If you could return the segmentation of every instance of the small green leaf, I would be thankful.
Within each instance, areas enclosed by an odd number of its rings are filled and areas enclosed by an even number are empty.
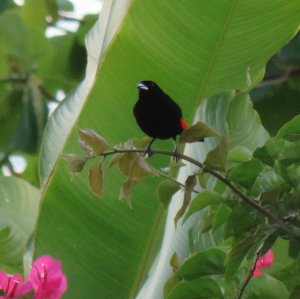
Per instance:
[[[85,165],[86,161],[86,158],[72,154],[67,154],[63,155],[63,157],[67,162],[68,160],[68,168],[70,173],[75,174],[80,173],[83,169]]]
[[[221,135],[204,123],[199,121],[196,124],[191,126],[184,130],[180,136],[179,141],[179,143],[191,143],[196,142],[203,141],[204,138],[209,137],[218,137]]]
[[[182,281],[177,284],[170,292],[167,299],[193,299],[191,298],[200,299],[209,299],[207,298],[216,299],[223,299],[224,297],[220,288],[214,280],[210,278],[201,278],[188,281]]]
[[[170,161],[169,168],[169,176],[173,178],[177,176],[179,168],[186,166],[186,165],[182,160],[176,161],[175,159],[171,159]]]
[[[287,144],[288,142],[283,139],[280,139],[270,138],[263,147],[256,149],[253,155],[253,156],[261,161],[265,164],[270,166],[273,167],[275,162],[278,158],[282,150]]]
[[[164,286],[163,292],[163,296],[165,296],[162,298],[167,298],[167,297],[172,289],[174,288],[176,284],[177,284],[182,280],[179,278],[173,273],[173,274],[167,281]]]
[[[299,299],[300,297],[300,285],[298,285],[292,289],[289,297],[287,298],[290,299]]]
[[[175,228],[177,225],[177,223],[179,219],[183,216],[191,200],[192,192],[197,182],[197,176],[195,175],[190,175],[192,176],[188,176],[185,182],[185,187],[182,206],[177,213],[174,219]]]
[[[91,167],[89,171],[89,177],[88,175],[89,185],[91,189],[97,196],[101,197],[103,194],[103,173],[102,164],[101,164],[97,162],[93,165]]]
[[[230,208],[226,205],[225,204],[221,204],[217,209],[215,215],[214,214],[213,227],[213,231],[217,230],[217,229],[227,221],[231,213],[231,208]]]
[[[280,175],[287,183],[297,188],[299,184],[300,176],[300,166],[293,164],[287,167],[282,164],[281,161],[277,161],[274,168],[276,173]]]
[[[131,141],[134,147],[138,149],[145,149],[152,139],[150,137],[146,136],[142,138],[133,138]]]
[[[237,272],[244,258],[252,247],[259,242],[261,242],[260,239],[263,235],[263,232],[260,231],[257,235],[252,235],[243,239],[232,247],[227,257],[226,262],[226,270],[225,275],[227,279],[231,278],[236,275]]]
[[[223,201],[223,197],[218,193],[209,190],[205,190],[197,195],[193,200],[184,218],[183,223],[193,214],[207,207],[207,206],[214,205],[218,204]]]
[[[261,172],[263,170],[263,166],[261,162],[258,160],[254,159],[240,164],[229,170],[229,179],[244,187],[248,189],[251,189],[252,185],[253,185],[257,177]]]
[[[201,233],[203,234],[207,232],[212,229],[213,222],[214,216],[214,214],[211,214],[207,213],[206,215],[201,218],[201,222],[200,229]]]
[[[262,275],[262,276],[251,279],[246,289],[245,290],[244,297],[242,298],[249,299],[253,299],[257,298],[270,299],[278,298],[283,299],[288,299],[289,297],[289,293],[286,287],[283,282],[271,276],[267,275]]]
[[[299,154],[300,150],[300,141],[296,141],[296,142],[289,143],[285,145],[280,153],[279,158],[278,158],[283,165],[287,166],[293,163],[298,163],[300,162],[300,158]]]
[[[169,180],[166,180],[159,184],[157,191],[158,198],[162,203],[166,209],[167,209],[171,200],[173,195],[180,189],[180,185],[177,183],[173,181]]]
[[[225,252],[216,248],[212,248],[207,250],[199,252],[187,259],[179,269],[176,273],[177,276],[186,279],[184,280],[189,280],[197,278],[208,275],[219,274],[224,273],[224,265],[226,254]]]
[[[172,268],[173,266],[173,270],[174,268],[175,270],[179,268],[179,260],[178,256],[176,252],[175,251],[170,260],[170,264]]]
[[[228,146],[228,141],[227,137],[223,136],[220,141],[219,145],[208,153],[205,160],[203,164],[207,167],[217,170],[222,171],[226,171],[227,167]]]
[[[82,141],[87,145],[90,146],[93,151],[97,154],[101,154],[105,151],[110,147],[106,140],[91,129],[79,129],[79,136]]]
[[[14,177],[0,177],[0,208],[1,212],[0,231],[0,264],[6,267],[11,267],[20,271],[22,268],[22,262],[28,241],[34,230],[35,224],[37,218],[40,199],[40,192],[37,188],[18,178]]]
[[[282,126],[279,130],[276,136],[276,138],[284,138],[288,140],[298,140],[300,136],[300,115],[298,115],[293,118],[293,119]]]
[[[242,146],[237,146],[233,148],[228,152],[228,160],[235,162],[239,162],[239,163],[247,161],[251,159],[252,154],[250,150],[246,147]]]

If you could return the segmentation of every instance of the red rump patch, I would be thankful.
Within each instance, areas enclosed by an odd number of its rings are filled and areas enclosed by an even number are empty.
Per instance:
[[[182,117],[180,120],[181,126],[183,130],[188,128],[189,126],[188,125]]]

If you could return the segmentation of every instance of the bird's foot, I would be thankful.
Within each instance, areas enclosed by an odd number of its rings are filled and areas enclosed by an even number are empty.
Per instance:
[[[177,164],[180,160],[180,153],[181,155],[180,151],[176,145],[175,144],[175,148],[173,154],[173,159]]]
[[[144,157],[151,157],[153,154],[153,152],[151,148],[150,143],[146,148],[144,152]]]

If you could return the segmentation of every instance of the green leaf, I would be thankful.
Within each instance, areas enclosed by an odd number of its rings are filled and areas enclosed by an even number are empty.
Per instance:
[[[231,208],[230,208],[226,205],[225,204],[221,204],[217,209],[215,215],[214,214],[213,227],[213,231],[217,230],[217,229],[227,221],[231,213]]]
[[[281,139],[270,138],[263,147],[256,149],[256,150],[253,155],[256,158],[260,160],[265,164],[270,166],[273,167],[275,162],[278,158],[280,154],[280,153],[287,143],[285,140]]]
[[[186,260],[176,273],[177,276],[185,279],[186,280],[190,280],[204,276],[216,274],[221,274],[224,272],[225,266],[224,268],[225,256],[226,256],[225,252],[221,250],[216,248],[212,248],[204,251],[200,251]]]
[[[249,160],[250,160],[251,156],[251,151],[245,147],[243,146],[237,146],[233,148],[228,152],[228,157],[229,161],[237,162],[242,163],[240,162],[245,162]]]
[[[220,141],[219,145],[208,153],[204,162],[204,166],[210,168],[221,171],[225,171],[227,170],[227,166],[228,146],[228,138],[223,136]]]
[[[103,178],[104,174],[103,173],[102,164],[98,162],[91,166],[91,167],[89,171],[89,177],[88,175],[89,185],[91,189],[97,196],[101,197],[103,194]]]
[[[39,190],[20,179],[12,177],[2,177],[0,180],[0,208],[1,212],[0,229],[0,240],[1,244],[0,249],[0,263],[8,266],[18,268],[20,272],[22,266],[23,257],[29,238],[33,232],[37,216],[39,204],[40,194]]]
[[[262,125],[258,114],[253,108],[253,104],[248,95],[246,94],[240,94],[233,98],[230,104],[227,117],[229,134],[229,140],[230,148],[237,146],[244,146],[251,150],[263,145],[269,136],[267,132]]]
[[[299,139],[300,137],[300,115],[298,115],[293,118],[293,119],[282,126],[279,130],[276,136],[276,138],[284,138],[290,140]]]
[[[275,164],[275,172],[281,176],[287,183],[295,187],[296,187],[299,185],[300,173],[300,166],[293,164],[287,167],[286,167],[279,161],[278,160]]]
[[[161,182],[158,187],[157,190],[158,199],[162,202],[165,208],[167,209],[171,200],[173,195],[180,189],[180,185],[177,183],[173,181],[169,180],[164,180],[166,181]]]
[[[300,160],[299,154],[300,148],[300,141],[296,141],[286,145],[282,150],[280,154],[278,159],[279,159],[281,163],[285,166],[289,166],[290,164],[295,163],[299,164]]]
[[[187,211],[183,221],[184,222],[193,214],[207,207],[207,206],[214,205],[218,204],[223,201],[223,197],[218,193],[209,190],[205,190],[197,195],[193,200],[190,205],[189,209]]]
[[[257,177],[263,169],[263,167],[262,163],[258,160],[251,160],[246,162],[245,162],[238,165],[231,169],[230,168],[229,175],[229,179],[246,188],[250,190],[255,181]]]
[[[177,270],[179,267],[179,259],[177,253],[175,252],[172,256],[170,261],[170,265],[174,268],[173,269]]]
[[[204,123],[203,123],[199,121],[194,125],[189,127],[182,132],[179,139],[179,143],[191,143],[196,142],[203,141],[204,138],[209,137],[219,137],[220,135],[213,129],[208,126]]]
[[[167,297],[167,299],[188,299],[186,298],[195,299],[208,299],[206,298],[222,299],[224,298],[221,290],[217,283],[213,279],[207,278],[202,278],[189,281],[183,281],[177,284]]]
[[[23,106],[18,126],[12,137],[11,143],[13,148],[23,150],[30,153],[35,153],[39,147],[41,142],[44,129],[47,119],[48,109],[39,87],[41,83],[39,78],[33,75],[30,75],[26,84],[24,87],[22,97],[22,102]]]
[[[299,285],[295,287],[294,287],[291,292],[289,297],[287,298],[290,299],[298,299],[300,296],[300,285]]]
[[[262,275],[262,276],[251,279],[251,280],[246,289],[244,294],[244,298],[247,299],[255,299],[259,298],[270,299],[278,298],[283,299],[288,299],[289,295],[289,293],[285,285],[279,280],[271,276],[267,275]]]
[[[56,2],[56,0],[45,0],[45,2],[47,9],[48,14],[50,15],[53,21],[56,21],[58,18],[58,6]]]

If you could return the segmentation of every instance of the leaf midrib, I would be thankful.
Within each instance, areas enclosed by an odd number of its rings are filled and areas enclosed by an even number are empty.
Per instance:
[[[228,31],[231,24],[236,11],[236,9],[240,1],[241,0],[236,0],[228,14],[228,15],[225,21],[223,29],[217,41],[216,46],[211,56],[211,58],[208,65],[207,71],[204,75],[204,79],[200,85],[200,89],[198,95],[196,99],[196,105],[194,110],[192,111],[196,111],[197,108],[200,103],[202,98],[206,91],[213,70],[216,64],[217,58],[222,48],[227,32]]]

